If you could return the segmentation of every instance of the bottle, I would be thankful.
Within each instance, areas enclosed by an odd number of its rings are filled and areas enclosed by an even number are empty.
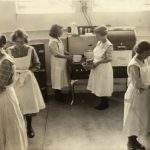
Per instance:
[[[80,27],[79,29],[79,33],[81,36],[82,32],[82,27]]]
[[[71,27],[70,26],[68,27],[67,28],[68,33],[71,33]]]
[[[72,35],[78,35],[78,30],[77,25],[74,21],[71,25],[71,31]]]
[[[89,27],[88,29],[88,33],[91,33],[91,29]]]

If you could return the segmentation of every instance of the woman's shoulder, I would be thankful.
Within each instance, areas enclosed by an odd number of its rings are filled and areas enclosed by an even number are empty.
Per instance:
[[[140,67],[140,65],[135,55],[131,60],[128,65],[128,67],[135,66]]]
[[[58,43],[60,41],[58,39],[51,37],[49,39],[49,43],[56,42]]]
[[[10,60],[6,58],[2,61],[2,63],[3,65],[8,66],[12,66],[14,63]]]
[[[15,45],[9,47],[8,46],[7,51],[11,51],[15,49]]]
[[[48,44],[50,48],[53,47],[59,46],[57,45],[59,44],[57,39],[50,39],[49,42],[49,44]]]
[[[33,46],[29,45],[26,44],[25,47],[25,51],[29,52],[34,53],[35,49]]]
[[[33,46],[25,44],[25,48],[28,49],[34,50],[33,49],[35,48]]]
[[[113,46],[113,45],[108,39],[106,43],[108,46]]]
[[[11,65],[15,64],[15,63],[12,57],[11,57],[6,53],[4,53],[3,59],[2,63],[5,65]]]
[[[12,55],[12,52],[16,51],[15,45],[14,45],[12,46],[11,46],[6,49],[6,53],[10,55]]]

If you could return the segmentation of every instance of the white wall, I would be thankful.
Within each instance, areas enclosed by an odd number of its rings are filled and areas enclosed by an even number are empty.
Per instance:
[[[16,14],[15,5],[16,4],[12,1],[0,1],[0,15],[1,13],[0,22],[0,32],[1,32],[5,33],[8,38],[10,34],[15,28],[20,27],[24,28],[29,34],[30,39],[35,40],[36,38],[39,42],[41,38],[42,39],[45,39],[45,45],[46,43],[47,45],[49,36],[48,35],[48,31],[51,25],[55,23],[57,23],[65,27],[70,26],[71,22],[76,22],[78,26],[79,25],[87,25],[86,21],[79,9],[75,13],[65,14]],[[135,26],[136,28],[137,36],[137,40],[149,40],[150,42],[150,19],[148,19],[150,15],[150,11],[146,12],[94,12],[90,13],[91,18],[93,25],[109,24],[112,25],[126,25]],[[47,68],[48,74],[47,72],[48,80],[48,86],[50,83],[50,74],[48,48],[46,44],[46,60]]]
[[[15,28],[17,27],[21,27],[28,31],[30,31],[49,30],[50,26],[54,23],[58,23],[64,26],[69,26],[71,22],[75,21],[78,25],[87,25],[85,19],[82,14],[78,9],[76,13],[64,14],[16,14],[15,7],[15,3],[12,1],[0,1],[0,11],[1,15],[0,28],[1,32],[4,31],[4,32],[11,31]],[[138,28],[144,27],[145,28],[150,28],[150,19],[148,19],[150,14],[150,10],[146,12],[94,12],[90,13],[93,25],[107,24],[114,25],[129,25],[134,26]],[[142,30],[140,30],[141,32],[142,34]]]
[[[0,32],[6,32],[14,30],[16,27],[16,18],[15,7],[15,3],[11,1],[10,2],[6,1],[0,1]]]

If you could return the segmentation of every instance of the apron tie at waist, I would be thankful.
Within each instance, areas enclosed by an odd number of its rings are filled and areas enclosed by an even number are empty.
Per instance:
[[[18,81],[20,85],[20,87],[23,86],[27,77],[27,76],[31,76],[32,74],[33,73],[29,70],[16,70],[16,81]]]

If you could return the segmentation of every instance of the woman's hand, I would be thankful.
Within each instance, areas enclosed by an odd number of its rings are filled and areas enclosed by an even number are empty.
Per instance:
[[[95,62],[97,63],[93,63],[93,69],[97,67],[101,62]]]
[[[141,93],[146,89],[140,88],[139,91]]]
[[[72,61],[73,57],[74,56],[68,55],[65,56],[65,57],[68,61]]]
[[[65,55],[69,55],[69,52],[65,50],[64,54],[65,52]]]
[[[96,68],[98,66],[97,63],[94,63],[92,67],[92,69]]]

